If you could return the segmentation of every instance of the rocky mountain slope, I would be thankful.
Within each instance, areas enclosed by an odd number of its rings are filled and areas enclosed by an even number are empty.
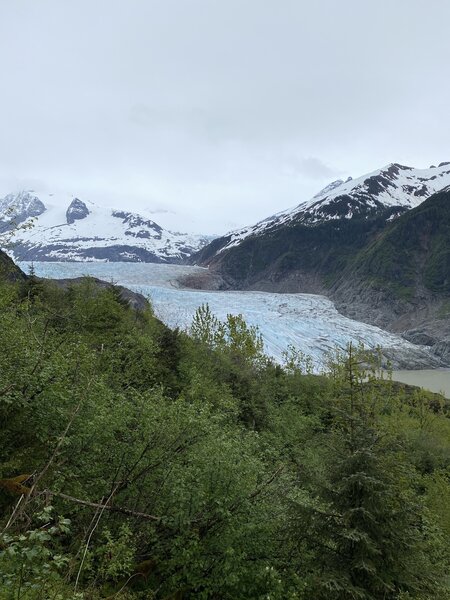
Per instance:
[[[254,225],[237,230],[215,240],[200,253],[196,259],[199,264],[214,264],[227,261],[221,255],[252,238],[276,234],[281,229],[302,226],[311,228],[335,221],[364,219],[369,220],[383,215],[384,221],[391,220],[422,203],[426,198],[450,185],[450,161],[427,169],[417,169],[397,164],[391,164],[374,172],[356,179],[348,178],[345,182],[341,180],[333,182],[309,200],[301,203],[295,207],[276,214]],[[339,230],[340,223],[333,229]]]
[[[401,333],[413,342],[430,344],[450,365],[450,164],[443,163],[437,167],[421,170],[394,164],[359,179],[333,183],[311,200],[250,227],[215,240],[193,257],[196,263],[210,268],[222,278],[223,287],[284,292],[322,293],[333,299],[341,312],[351,317]]]
[[[450,364],[450,188],[433,195],[419,206],[389,224],[380,235],[355,255],[329,292],[342,312],[396,331],[403,332],[404,337],[416,343],[435,346],[435,350]]]
[[[0,233],[13,227],[17,229],[10,252],[16,260],[57,261],[105,260],[111,261],[179,263],[208,243],[210,238],[167,231],[148,217],[126,211],[105,208],[69,195],[59,195],[45,194],[33,191],[24,191],[17,194],[9,194],[0,200]]]

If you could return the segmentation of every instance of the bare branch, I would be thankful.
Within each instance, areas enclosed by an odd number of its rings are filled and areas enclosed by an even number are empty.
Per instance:
[[[59,492],[54,492],[50,490],[45,490],[46,493],[52,496],[56,496],[74,503],[97,509],[106,510],[113,512],[116,512],[130,516],[139,518],[155,522],[161,522],[162,518],[150,514],[132,510],[131,509],[115,506],[92,502],[84,500]]]

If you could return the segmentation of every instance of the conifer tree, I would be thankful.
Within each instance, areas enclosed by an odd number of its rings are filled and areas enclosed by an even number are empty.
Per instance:
[[[408,474],[400,462],[391,442],[381,430],[378,415],[384,402],[383,385],[376,382],[374,376],[376,368],[366,370],[367,354],[350,345],[346,358],[340,365],[334,365],[334,397],[332,401],[333,422],[331,435],[328,439],[329,449],[326,481],[319,493],[318,502],[311,510],[311,534],[317,541],[319,550],[320,576],[314,576],[314,597],[330,600],[362,599],[366,600],[398,598],[400,592],[426,592],[431,582],[424,546],[426,524],[417,498],[413,499],[408,487]]]

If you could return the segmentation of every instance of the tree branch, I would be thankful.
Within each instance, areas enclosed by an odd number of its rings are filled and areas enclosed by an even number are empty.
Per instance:
[[[162,518],[146,513],[136,511],[121,507],[107,505],[84,500],[59,492],[54,492],[50,490],[43,490],[49,495],[56,496],[74,503],[92,508],[106,510],[123,514],[155,522],[161,522]]]

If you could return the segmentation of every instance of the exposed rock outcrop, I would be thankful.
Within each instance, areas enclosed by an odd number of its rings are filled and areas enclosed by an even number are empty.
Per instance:
[[[68,224],[73,224],[76,220],[80,220],[86,218],[89,214],[89,210],[85,203],[78,199],[79,198],[74,198],[74,199],[69,206],[66,212],[66,219]]]

